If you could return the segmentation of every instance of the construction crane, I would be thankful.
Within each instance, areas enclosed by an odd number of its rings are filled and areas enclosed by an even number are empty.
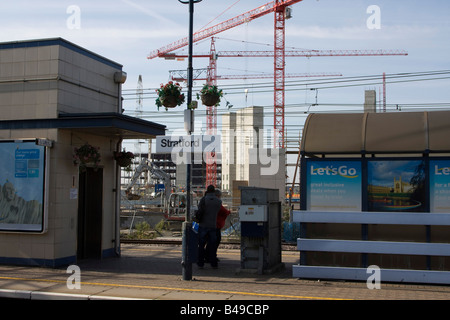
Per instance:
[[[257,74],[227,75],[217,75],[216,78],[218,80],[228,80],[245,79],[243,80],[252,79],[262,79],[273,78],[274,76],[273,74],[265,73],[257,73]],[[299,78],[322,77],[339,77],[343,75],[340,73],[294,73],[290,74],[285,74],[285,78]],[[181,82],[187,80],[187,70],[169,70],[169,77],[172,81],[176,81]],[[207,74],[209,68],[195,69],[194,72],[198,75],[194,77],[194,80],[201,81],[199,80],[205,81],[209,80],[205,77],[199,77],[203,74]]]
[[[283,12],[283,19],[284,17],[284,12],[286,7],[302,1],[303,0],[285,0],[287,1],[276,0],[244,13],[208,28],[201,30],[193,35],[193,43],[210,37],[214,35],[227,30],[243,24],[270,13],[277,11]],[[179,40],[151,52],[147,57],[149,59],[155,58],[184,47],[188,45],[188,37]]]
[[[285,57],[305,57],[309,58],[314,57],[327,57],[358,56],[405,56],[409,54],[404,50],[382,50],[380,49],[370,50],[307,50],[301,49],[303,50],[285,50]],[[274,57],[274,52],[269,50],[257,51],[248,50],[244,51],[234,50],[236,51],[219,51],[214,53],[216,58],[235,57]],[[168,59],[182,58],[186,58],[188,54],[181,54],[183,53],[175,54],[168,53],[166,54],[162,54],[160,57]],[[210,53],[197,53],[192,56],[196,58],[209,58],[213,55]]]
[[[206,155],[207,159],[206,164],[206,187],[210,185],[217,187],[217,160],[215,152],[208,152]],[[217,59],[214,53],[216,52],[215,45],[215,41],[213,36],[211,39],[210,51],[211,55],[210,62],[210,66],[207,73],[207,84],[211,86],[217,86]],[[216,106],[206,106],[206,115],[207,135],[217,135],[217,110]]]
[[[316,57],[352,57],[375,56],[405,56],[409,54],[403,50],[383,50],[379,49],[375,50],[302,50],[284,50],[284,60],[289,57],[305,57],[309,58]],[[274,72],[274,136],[274,148],[285,148],[284,129],[284,96],[285,80],[288,76],[284,73]],[[223,79],[226,78],[217,76],[217,58],[249,57],[256,58],[273,57],[277,59],[275,51],[218,51],[217,53],[213,44],[209,53],[197,53],[192,56],[196,58],[209,58],[209,66],[207,69],[211,75],[208,75],[207,80],[213,75],[212,79]],[[177,59],[186,58],[187,54],[170,53],[160,54],[160,57],[168,59]],[[282,83],[282,90],[276,90],[276,84]],[[207,114],[214,115],[214,109]],[[214,39],[212,36],[211,43],[214,44]],[[282,93],[283,97],[279,97]],[[283,103],[276,103],[281,101]]]
[[[135,117],[138,118],[142,118],[143,112],[143,84],[142,75],[139,75],[138,80],[136,93],[137,99],[136,98]],[[141,140],[137,139],[136,139],[134,143],[134,148],[135,152],[140,158],[142,153],[141,148]]]
[[[274,50],[269,52],[252,52],[252,57],[265,56],[270,56],[274,58],[274,147],[279,148],[285,148],[285,116],[284,109],[285,95],[284,91],[285,87],[285,60],[286,56],[285,43],[285,20],[290,18],[290,11],[288,7],[303,0],[276,0],[261,6],[208,28],[203,29],[193,34],[193,42],[197,42],[224,31],[249,22],[270,13],[274,12]],[[169,53],[188,45],[188,37],[184,38],[153,51],[146,58],[151,59],[158,57],[170,56]],[[327,56],[334,56],[369,55],[362,51],[353,50],[344,52],[341,50],[334,53],[330,51]],[[216,121],[216,114],[214,108],[208,108],[207,113],[207,122],[208,128],[214,128]],[[210,84],[217,80],[215,72],[216,72],[215,63],[218,55],[215,55],[210,61]],[[313,53],[318,51],[312,50],[306,56],[326,56]],[[242,58],[242,52],[238,51],[233,54]],[[211,52],[215,51],[214,41],[212,41],[211,48]],[[370,55],[387,55],[382,53]],[[208,178],[208,167],[207,170],[207,180],[214,177]],[[221,53],[221,57],[226,56]],[[210,53],[207,57],[211,57]]]
[[[276,136],[281,135],[282,137],[280,146],[284,148],[284,61],[285,34],[284,30],[285,26],[285,17],[286,8],[303,0],[277,0],[268,3],[257,8],[213,26],[199,31],[193,34],[193,43],[210,37],[216,34],[243,24],[270,13],[275,12],[274,63],[274,87],[275,93],[274,97],[275,119],[275,124]],[[188,37],[184,38],[152,52],[148,55],[148,59],[152,59],[163,55],[188,45]],[[212,107],[207,107],[207,132],[214,134],[217,127],[217,114],[214,106]],[[207,161],[207,184],[211,184],[216,185],[216,161]],[[214,85],[217,79],[215,72],[216,72],[215,59],[211,59],[207,84]],[[211,42],[211,52],[215,51],[214,41]],[[209,154],[206,158],[214,158],[215,154]],[[282,118],[281,122],[282,128],[278,129],[280,120]]]
[[[211,37],[210,53],[209,58],[209,68],[207,68],[207,72],[206,83],[211,86],[216,86],[218,77],[217,74],[217,57],[214,37]],[[215,152],[207,152],[206,155],[206,186],[211,185],[217,186],[217,160]],[[217,135],[217,110],[216,106],[206,106],[206,125],[207,131],[205,132],[209,135]],[[283,72],[283,96],[284,94],[284,81],[285,75]],[[284,131],[283,133],[283,149],[284,147]],[[283,120],[283,131],[284,129],[284,118]],[[283,110],[284,108],[284,101],[283,103]],[[283,112],[283,118],[284,116],[284,110]]]

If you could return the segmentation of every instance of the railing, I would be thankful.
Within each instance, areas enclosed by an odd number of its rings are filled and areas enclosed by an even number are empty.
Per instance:
[[[300,223],[301,234],[297,241],[297,247],[300,252],[300,264],[293,267],[293,276],[299,278],[357,280],[368,280],[368,275],[367,254],[382,254],[416,256],[424,256],[429,261],[429,257],[450,257],[450,243],[431,242],[431,226],[450,226],[450,213],[421,213],[399,212],[331,212],[293,211],[293,221]],[[402,238],[401,230],[396,236],[400,241],[390,241],[368,240],[362,239],[367,236],[367,230],[360,240],[350,239],[316,239],[306,238],[306,229],[310,223],[342,224],[360,224],[363,231],[363,226],[376,225],[414,225],[425,226],[427,242],[413,242],[407,237]],[[412,268],[384,268],[380,266],[380,280],[387,282],[433,283],[440,284],[450,284],[450,271],[432,269],[429,262],[426,271]],[[306,256],[311,252],[325,252],[349,254],[359,253],[363,258],[360,266],[356,267],[350,266],[306,265],[306,260],[302,255]]]

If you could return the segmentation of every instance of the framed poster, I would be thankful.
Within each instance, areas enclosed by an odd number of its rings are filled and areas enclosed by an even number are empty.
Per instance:
[[[361,184],[362,180],[361,173],[361,165],[360,161],[354,161],[334,160],[330,161],[314,160],[308,159],[306,166],[307,173],[306,174],[307,181],[306,192],[307,210],[316,211],[361,211]]]
[[[430,212],[445,213],[450,213],[450,160],[434,159],[430,161]]]
[[[426,169],[426,165],[425,160],[421,159],[415,160],[368,160],[368,211],[378,211],[385,212],[390,211],[423,212],[427,212]]]
[[[35,140],[31,141],[21,141],[0,141],[0,231],[39,232],[44,232],[46,228],[45,203],[46,165],[46,146],[37,145]]]

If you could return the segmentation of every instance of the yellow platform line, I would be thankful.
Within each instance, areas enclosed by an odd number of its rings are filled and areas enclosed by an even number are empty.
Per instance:
[[[254,296],[267,297],[278,298],[297,299],[320,300],[350,300],[348,299],[335,298],[327,297],[321,297],[303,296],[289,295],[262,293],[246,292],[234,291],[202,289],[185,288],[167,287],[151,286],[143,285],[115,284],[107,283],[85,282],[81,282],[81,285],[105,286],[114,287],[145,289],[163,290],[176,291],[195,292],[202,293],[213,293],[230,294],[239,295]],[[8,280],[31,281],[41,282],[60,283],[65,283],[67,282],[62,280],[46,279],[20,278],[21,277],[0,277],[0,280]]]
[[[122,252],[131,251],[135,251],[154,252],[175,253],[182,253],[182,251],[178,249],[171,250],[157,249],[136,248],[125,248],[127,249],[122,249]],[[222,255],[241,255],[240,251],[231,249],[219,249],[218,253]],[[300,255],[298,251],[284,251],[283,253],[282,251],[282,256],[296,257]]]

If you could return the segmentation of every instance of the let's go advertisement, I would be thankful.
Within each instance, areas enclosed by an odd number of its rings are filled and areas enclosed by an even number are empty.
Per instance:
[[[362,181],[361,174],[361,163],[358,161],[319,161],[309,160],[306,165],[307,171],[307,210],[316,211],[361,211],[361,185]]]
[[[430,160],[430,211],[440,213],[450,213],[450,160]]]

